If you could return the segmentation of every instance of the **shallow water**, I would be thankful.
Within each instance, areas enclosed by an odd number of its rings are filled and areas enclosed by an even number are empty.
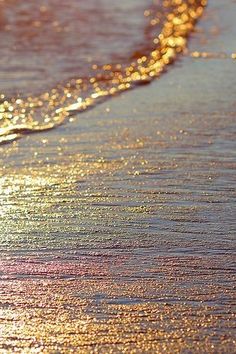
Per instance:
[[[3,54],[1,58],[1,75],[0,90],[8,96],[16,95],[25,96],[43,92],[52,88],[60,82],[64,83],[73,78],[83,78],[91,75],[93,64],[102,65],[108,63],[127,63],[134,52],[146,43],[145,27],[148,22],[143,15],[147,5],[143,0],[113,2],[102,0],[97,1],[91,0],[85,2],[73,0],[68,5],[68,1],[48,0],[40,1],[8,1],[1,4],[1,50]]]
[[[51,129],[61,124],[76,112],[87,109],[104,99],[130,89],[136,85],[145,84],[161,74],[167,65],[173,62],[177,55],[185,50],[187,37],[194,28],[194,25],[202,13],[207,0],[181,1],[168,0],[150,3],[149,8],[140,1],[139,3],[132,1],[127,4],[122,1],[115,5],[108,5],[106,1],[95,2],[91,1],[82,6],[79,2],[73,2],[69,7],[62,2],[57,6],[55,1],[43,3],[2,2],[2,21],[3,52],[5,56],[5,64],[3,58],[3,80],[0,110],[0,142],[4,143],[18,139],[23,134]],[[36,94],[40,87],[41,93]]]
[[[188,52],[162,76],[151,84],[102,103],[94,109],[76,115],[66,124],[47,132],[26,135],[21,139],[0,148],[0,352],[39,353],[208,353],[234,353],[236,344],[235,325],[235,186],[236,149],[235,100],[235,62],[228,56],[191,56],[197,52],[230,53],[234,52],[235,24],[235,1],[224,0],[210,3],[189,42]]]

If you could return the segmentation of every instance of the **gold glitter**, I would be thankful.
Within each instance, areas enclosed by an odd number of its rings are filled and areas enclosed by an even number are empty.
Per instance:
[[[196,58],[213,59],[236,59],[236,54],[234,54],[234,53],[230,55],[226,53],[220,52],[203,52],[195,51],[190,53],[191,57]]]
[[[25,99],[17,98],[13,98],[10,100],[5,100],[4,95],[1,95],[0,110],[0,143],[16,139],[27,133],[49,130],[61,124],[73,114],[77,112],[85,110],[108,96],[116,94],[118,92],[128,90],[136,85],[148,83],[152,79],[159,76],[166,66],[173,62],[177,55],[185,49],[186,45],[186,38],[193,29],[195,21],[200,17],[207,2],[204,0],[164,0],[163,5],[166,10],[162,31],[154,41],[158,47],[148,55],[142,55],[129,65],[123,68],[119,63],[115,65],[105,64],[101,69],[95,64],[91,65],[95,72],[93,77],[88,79],[77,78],[70,81],[65,86],[60,85],[48,92],[43,93],[37,97],[29,97]],[[157,17],[150,20],[150,26],[158,24],[158,12]],[[150,13],[148,9],[144,14],[148,18]],[[40,22],[35,21],[34,26],[41,26]],[[41,11],[46,11],[43,7]]]

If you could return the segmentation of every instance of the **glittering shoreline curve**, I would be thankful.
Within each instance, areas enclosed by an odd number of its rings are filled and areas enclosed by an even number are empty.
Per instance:
[[[0,94],[0,144],[12,142],[26,134],[49,130],[61,125],[68,118],[78,112],[83,111],[110,97],[139,85],[148,83],[161,74],[167,65],[171,64],[176,59],[177,55],[185,50],[188,36],[193,30],[196,22],[202,14],[205,6],[207,5],[207,0],[166,0],[162,2],[164,14],[163,26],[161,32],[153,41],[156,47],[148,55],[144,55],[131,62],[129,66],[105,64],[101,69],[94,65],[94,76],[84,79],[80,78],[72,80],[65,85],[59,85],[50,91],[35,97],[28,97],[24,99],[18,98],[7,99],[4,94]]]

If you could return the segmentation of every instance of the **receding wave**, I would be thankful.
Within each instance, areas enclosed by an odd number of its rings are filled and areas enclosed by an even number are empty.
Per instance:
[[[55,0],[40,2],[30,1],[26,3],[18,0],[0,1],[0,34],[2,38],[2,57],[0,67],[0,87],[0,143],[10,142],[26,134],[52,129],[65,122],[71,115],[87,109],[108,98],[139,85],[148,83],[162,73],[166,66],[173,62],[178,54],[185,49],[188,36],[207,4],[207,0],[174,0],[154,1],[147,5],[141,0],[131,0],[128,5],[123,0],[116,5],[106,0],[81,2],[74,0],[70,2]]]

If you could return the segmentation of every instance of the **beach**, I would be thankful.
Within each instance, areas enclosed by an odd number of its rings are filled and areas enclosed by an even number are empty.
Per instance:
[[[235,1],[210,1],[189,40],[187,50],[156,80],[111,98],[88,110],[71,116],[63,125],[48,131],[25,135],[20,139],[1,146],[0,213],[1,254],[0,261],[0,353],[232,353],[236,351],[235,314],[235,188],[236,147],[235,58]]]

